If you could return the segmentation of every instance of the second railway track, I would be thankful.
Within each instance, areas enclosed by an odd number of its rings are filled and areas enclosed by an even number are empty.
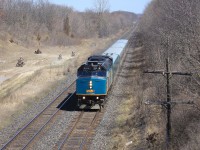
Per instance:
[[[35,139],[48,124],[52,123],[57,116],[59,116],[60,110],[63,107],[70,97],[72,97],[75,91],[75,81],[67,88],[54,100],[45,108],[44,108],[42,112],[41,112],[27,124],[23,127],[1,148],[1,150],[8,149],[20,150],[28,148],[34,141]],[[66,101],[65,99],[67,95],[69,95],[67,99]],[[65,100],[64,102],[62,101]]]

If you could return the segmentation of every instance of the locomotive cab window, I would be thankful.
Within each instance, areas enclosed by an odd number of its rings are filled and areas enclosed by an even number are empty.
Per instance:
[[[80,77],[95,76],[106,77],[106,71],[110,69],[112,65],[112,58],[111,58],[108,56],[101,56],[96,55],[89,57],[87,62],[81,66],[78,70],[77,76]]]
[[[94,76],[98,76],[105,77],[106,75],[106,70],[100,65],[96,63],[96,64],[95,66],[93,62],[93,65],[92,63],[90,64],[86,64],[80,67],[78,70],[77,76],[80,77]]]

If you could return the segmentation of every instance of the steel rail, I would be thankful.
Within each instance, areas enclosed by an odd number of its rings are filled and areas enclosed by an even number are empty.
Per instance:
[[[95,115],[91,123],[90,124],[90,125],[87,130],[87,132],[85,136],[80,145],[79,150],[83,150],[85,147],[86,143],[88,139],[88,137],[91,131],[93,124],[95,123],[98,116],[100,112],[99,110]]]
[[[69,98],[57,109],[58,110],[54,112],[54,113],[43,126],[39,129],[37,133],[35,133],[35,134],[29,141],[22,149],[23,150],[31,143],[34,139],[44,128],[53,118],[54,116],[55,118],[55,116],[66,103],[75,93],[74,91],[74,93],[69,96],[71,97],[67,97]]]
[[[66,142],[70,137],[73,132],[76,128],[79,122],[83,115],[84,111],[82,111],[78,117],[78,118],[74,124],[71,128],[67,133],[64,139],[60,145],[59,144],[58,150],[61,150],[64,146]],[[81,142],[80,147],[79,145],[79,149],[83,149],[85,145],[86,141],[87,143],[88,136],[92,127],[92,126],[96,121],[97,117],[100,112],[101,111],[97,111],[95,114],[95,115],[92,120],[88,128],[87,129],[86,133],[83,138],[84,138]]]
[[[66,88],[61,92],[59,94],[52,102],[48,105],[37,115],[21,129],[17,132],[16,133],[9,141],[5,144],[4,145],[1,149],[2,150],[6,148],[12,141],[14,141],[15,138],[23,131],[34,121],[38,118],[39,118],[39,116],[53,104],[60,96],[74,84],[76,80],[74,81]],[[63,106],[62,104],[61,106]]]
[[[78,118],[72,127],[66,135],[64,139],[60,145],[58,146],[58,150],[61,150],[67,140],[70,136],[71,134],[74,130],[80,120],[84,113],[84,111],[81,111],[81,112],[78,117]]]

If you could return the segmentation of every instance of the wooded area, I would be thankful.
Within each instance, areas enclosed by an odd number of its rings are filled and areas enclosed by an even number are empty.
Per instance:
[[[199,138],[200,134],[199,129],[199,124],[200,120],[199,117],[200,113],[199,109],[200,104],[199,100],[200,92],[200,40],[200,1],[196,0],[189,1],[187,0],[153,0],[148,6],[140,20],[138,27],[138,31],[136,35],[139,39],[140,43],[143,47],[145,57],[146,65],[145,69],[165,71],[165,59],[169,58],[171,71],[175,71],[192,72],[192,77],[176,77],[170,78],[171,86],[172,99],[180,102],[186,100],[191,100],[196,104],[192,106],[184,105],[175,105],[172,109],[172,144],[171,149],[198,149],[200,144]],[[144,85],[144,92],[147,99],[166,100],[166,84],[164,76],[154,75],[148,75]],[[154,120],[160,120],[153,125],[157,128],[160,135],[160,139],[157,144],[164,149],[165,146],[165,137],[161,134],[165,133],[165,115],[166,110],[162,107],[161,112],[161,116],[158,112],[159,106],[149,106],[150,112],[148,117],[152,124]],[[147,91],[150,86],[151,90]]]
[[[0,39],[5,40],[6,33],[9,33],[12,39],[12,40],[16,39],[20,41],[27,42],[31,43],[32,39],[37,38],[38,34],[41,38],[41,42],[45,42],[46,44],[57,45],[68,45],[76,43],[80,39],[85,38],[100,37],[106,37],[116,33],[120,30],[126,29],[132,27],[133,23],[137,16],[132,13],[127,13],[130,17],[124,17],[127,15],[122,13],[117,13],[121,14],[116,16],[117,12],[109,12],[109,8],[106,3],[104,5],[105,0],[97,0],[95,4],[94,9],[89,9],[84,12],[79,12],[70,7],[57,5],[49,3],[48,0],[0,0]]]

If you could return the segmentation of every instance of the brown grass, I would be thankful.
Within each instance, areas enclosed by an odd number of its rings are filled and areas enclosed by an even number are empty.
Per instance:
[[[141,141],[143,137],[143,125],[144,127],[143,119],[141,102],[142,98],[142,85],[141,70],[143,63],[141,57],[142,59],[142,51],[141,47],[139,48],[135,48],[133,49],[129,48],[129,51],[127,55],[128,56],[125,62],[124,69],[123,67],[122,72],[127,70],[129,70],[129,72],[125,74],[130,75],[130,76],[123,75],[122,77],[124,84],[122,85],[126,85],[123,89],[124,92],[122,94],[126,96],[120,101],[123,101],[118,110],[118,114],[115,120],[116,126],[112,131],[112,144],[111,148],[114,149],[133,149],[133,147],[136,147],[141,144]],[[126,144],[132,140],[132,144],[126,146]],[[126,78],[126,80],[123,79]]]

